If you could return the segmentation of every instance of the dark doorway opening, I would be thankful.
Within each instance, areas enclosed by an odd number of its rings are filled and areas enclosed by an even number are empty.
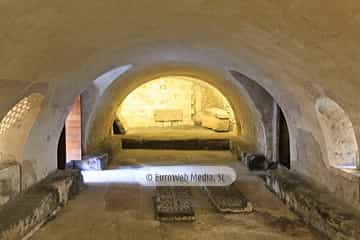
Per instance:
[[[58,169],[66,169],[66,165],[73,160],[81,160],[82,156],[81,141],[81,99],[79,96],[74,103],[71,110],[68,115],[66,119],[58,142],[57,157],[57,161]]]
[[[115,120],[113,123],[113,133],[114,135],[118,135],[123,134],[123,132],[121,128],[121,126],[119,126],[119,125]]]
[[[57,161],[58,169],[65,169],[66,167],[66,143],[65,124],[64,126],[59,139],[57,153]]]
[[[279,163],[289,169],[290,169],[290,143],[288,127],[286,121],[285,117],[283,113],[280,108],[279,125]]]

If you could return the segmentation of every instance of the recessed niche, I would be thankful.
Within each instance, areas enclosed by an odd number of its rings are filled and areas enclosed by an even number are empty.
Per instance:
[[[334,101],[326,97],[322,97],[317,100],[316,105],[316,110],[318,118],[324,137],[326,145],[327,151],[328,160],[331,165],[340,168],[348,168],[353,169],[359,167],[359,160],[358,147],[354,130],[352,123],[349,117],[343,109]]]

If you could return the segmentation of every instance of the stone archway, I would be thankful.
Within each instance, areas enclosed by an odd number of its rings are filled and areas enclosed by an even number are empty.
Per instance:
[[[232,106],[225,96],[216,88],[200,79],[182,76],[165,76],[167,77],[156,78],[145,83],[133,90],[123,101],[116,112],[116,119],[122,122],[123,128],[138,128],[142,129],[156,128],[158,132],[162,130],[179,129],[184,133],[188,130],[192,130],[194,135],[200,127],[217,132],[237,134],[238,128]]]
[[[26,142],[28,141],[28,137],[40,111],[43,99],[43,95],[36,93],[34,93],[22,99],[13,106],[3,118],[0,123],[0,168],[1,172],[0,181],[1,182],[0,189],[0,205],[6,202],[21,191],[21,190],[26,188],[36,180],[34,169],[31,162],[24,159],[23,155]]]
[[[109,142],[113,131],[113,125],[117,110],[125,98],[135,89],[150,80],[168,76],[184,76],[199,79],[215,88],[225,96],[234,112],[234,119],[239,134],[235,135],[241,140],[251,149],[260,153],[264,153],[266,143],[256,144],[257,135],[262,136],[263,128],[255,126],[262,125],[262,123],[255,112],[256,108],[253,104],[252,100],[240,83],[233,79],[219,72],[210,70],[196,65],[173,64],[152,65],[145,68],[138,69],[137,71],[133,70],[118,78],[105,90],[103,95],[96,99],[85,99],[86,96],[92,97],[89,90],[84,90],[84,103],[89,102],[95,102],[91,105],[94,106],[89,113],[84,127],[85,131],[84,135],[85,153],[88,154],[98,151],[108,151]],[[260,141],[265,140],[260,137]]]
[[[26,140],[35,121],[41,109],[41,104],[43,100],[43,96],[40,94],[34,93],[20,100],[17,104],[13,106],[0,122],[0,150],[2,158],[0,162],[6,161],[6,158],[19,162],[23,161],[22,160],[22,153]]]

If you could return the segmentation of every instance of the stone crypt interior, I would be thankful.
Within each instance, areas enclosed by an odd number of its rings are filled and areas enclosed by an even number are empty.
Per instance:
[[[0,239],[62,240],[203,239],[307,239],[360,240],[360,165],[359,152],[360,130],[360,67],[360,2],[353,0],[330,2],[324,0],[286,1],[255,0],[203,1],[185,0],[171,3],[163,0],[66,2],[37,0],[28,2],[0,1]],[[138,174],[152,170],[180,172],[184,169],[206,169],[210,166],[231,169],[236,177],[230,185],[163,186],[140,184]]]

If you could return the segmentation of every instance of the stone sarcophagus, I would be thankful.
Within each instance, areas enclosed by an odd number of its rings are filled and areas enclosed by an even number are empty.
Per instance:
[[[205,110],[201,113],[200,118],[201,126],[211,129],[215,131],[224,132],[226,132],[230,130],[230,123],[229,114],[224,110],[217,108],[210,108]]]
[[[183,121],[183,114],[182,110],[178,109],[159,109],[154,111],[154,121],[157,122],[176,122]]]

